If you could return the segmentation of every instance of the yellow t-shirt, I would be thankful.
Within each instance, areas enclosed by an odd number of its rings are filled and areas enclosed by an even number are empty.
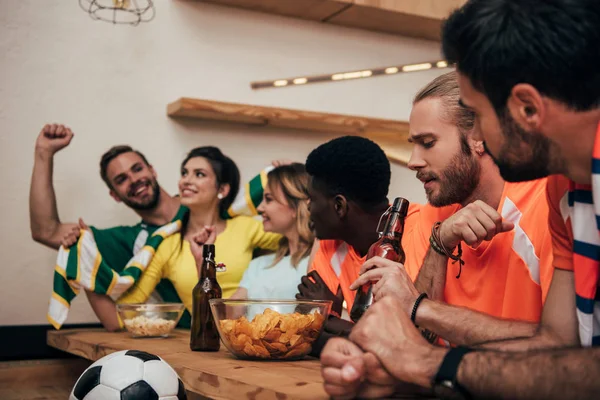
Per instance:
[[[174,234],[164,240],[159,247],[150,263],[134,287],[133,287],[119,299],[118,303],[145,303],[161,279],[166,279],[170,280],[187,309],[191,312],[192,304],[192,291],[198,280],[198,275],[195,261],[190,249],[190,243],[184,240],[181,248],[181,234]],[[215,242],[216,262],[226,264],[226,271],[217,274],[217,279],[223,291],[223,298],[229,298],[238,287],[240,281],[252,258],[253,250],[257,248],[269,250],[276,250],[281,236],[277,234],[264,232],[262,223],[250,217],[240,216],[226,221],[226,229],[218,235]]]

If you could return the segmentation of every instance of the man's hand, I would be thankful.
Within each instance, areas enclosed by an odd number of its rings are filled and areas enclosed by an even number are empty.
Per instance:
[[[321,371],[324,381],[324,390],[335,399],[349,399],[357,397],[364,398],[380,398],[393,394],[396,381],[386,372],[373,354],[365,353],[358,347],[347,339],[335,338],[329,340],[321,355]]]
[[[415,327],[404,310],[401,302],[394,296],[387,296],[372,305],[362,317],[352,330],[350,340],[359,346],[363,351],[371,353],[380,361],[382,365],[395,379],[425,387],[430,387],[431,381],[443,359],[445,353],[445,349],[436,349],[426,341]]]
[[[361,268],[359,277],[350,287],[351,290],[356,290],[366,283],[373,282],[373,298],[375,302],[379,301],[385,297],[390,296],[395,296],[401,303],[405,312],[410,314],[419,293],[402,264],[380,257],[373,257],[365,262]]]
[[[76,244],[81,234],[81,230],[90,230],[87,224],[80,218],[77,226],[76,224],[63,238],[61,242],[62,246],[67,249]]]
[[[344,300],[342,291],[340,286],[338,286],[337,294],[333,294],[326,284],[319,275],[317,271],[313,270],[301,278],[301,282],[298,286],[299,293],[295,295],[297,300],[332,300],[332,310],[340,316],[342,312],[343,300]]]
[[[42,153],[51,156],[60,150],[69,145],[74,135],[70,128],[61,124],[46,124],[42,129],[36,141],[35,149],[38,154]]]
[[[333,338],[328,341],[321,354],[321,371],[324,381],[324,388],[327,393],[335,399],[348,399],[356,397],[360,385],[365,378],[366,370],[363,358],[363,351],[357,346],[348,340],[341,338]]]
[[[445,247],[450,250],[455,248],[462,241],[474,248],[478,247],[482,241],[490,241],[495,235],[512,230],[515,226],[512,222],[503,220],[502,216],[492,207],[480,200],[469,204],[444,221],[440,227],[440,238]]]

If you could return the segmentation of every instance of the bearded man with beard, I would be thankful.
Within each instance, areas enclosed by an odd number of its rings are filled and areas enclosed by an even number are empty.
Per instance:
[[[411,235],[402,241],[407,256],[404,266],[378,258],[367,261],[361,270],[361,276],[352,287],[371,281],[382,281],[374,288],[376,300],[397,291],[402,297],[407,313],[411,314],[417,297],[422,293],[428,294],[418,305],[415,324],[454,344],[470,345],[500,339],[533,335],[548,291],[552,275],[551,237],[547,228],[548,210],[545,179],[519,183],[505,182],[492,158],[485,150],[483,143],[472,138],[475,131],[473,112],[459,106],[459,90],[456,72],[450,72],[435,79],[415,96],[411,113],[409,139],[414,145],[408,166],[423,183],[429,203],[413,216]],[[394,282],[399,274],[408,274],[416,282],[413,286],[408,279],[404,280],[406,288]],[[459,261],[449,258],[449,254],[462,254]],[[508,323],[494,318],[515,320]]]
[[[408,166],[424,184],[428,203],[407,217],[402,245],[407,257],[404,265],[377,257],[366,261],[359,272],[360,276],[349,288],[354,289],[372,281],[375,303],[391,296],[397,300],[407,314],[430,340],[438,339],[458,345],[474,345],[495,340],[534,336],[553,274],[552,240],[547,225],[549,210],[546,197],[546,179],[515,183],[505,182],[482,142],[474,139],[475,128],[473,112],[459,105],[459,90],[456,72],[451,72],[436,78],[415,96],[410,119],[410,140],[414,146]],[[326,390],[332,397],[354,393],[361,397],[384,396],[396,391],[415,390],[386,385],[377,366],[372,364],[360,379],[368,382],[358,388],[346,380],[337,385],[340,370],[348,361],[363,353],[357,345],[344,339],[336,338],[328,342],[321,355]]]

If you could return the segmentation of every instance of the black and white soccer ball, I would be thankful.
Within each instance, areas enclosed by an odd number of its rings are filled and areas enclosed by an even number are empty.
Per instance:
[[[184,386],[174,369],[166,362],[157,356],[146,352],[135,350],[126,350],[110,354],[98,360],[85,370],[76,383],[68,400],[182,400],[187,399]]]

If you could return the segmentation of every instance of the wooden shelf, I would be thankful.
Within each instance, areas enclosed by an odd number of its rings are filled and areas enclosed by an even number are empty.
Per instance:
[[[407,142],[408,132],[408,122],[339,114],[335,114],[262,106],[251,105],[190,98],[181,98],[167,105],[167,114],[171,117],[193,118],[207,120],[223,121],[240,124],[287,128],[340,135],[358,135],[370,138],[381,146],[391,160],[402,164],[406,164],[410,155],[411,145]]]
[[[453,9],[457,8],[464,4],[467,0],[195,0],[227,6],[303,19],[400,35],[440,41],[441,23]]]

